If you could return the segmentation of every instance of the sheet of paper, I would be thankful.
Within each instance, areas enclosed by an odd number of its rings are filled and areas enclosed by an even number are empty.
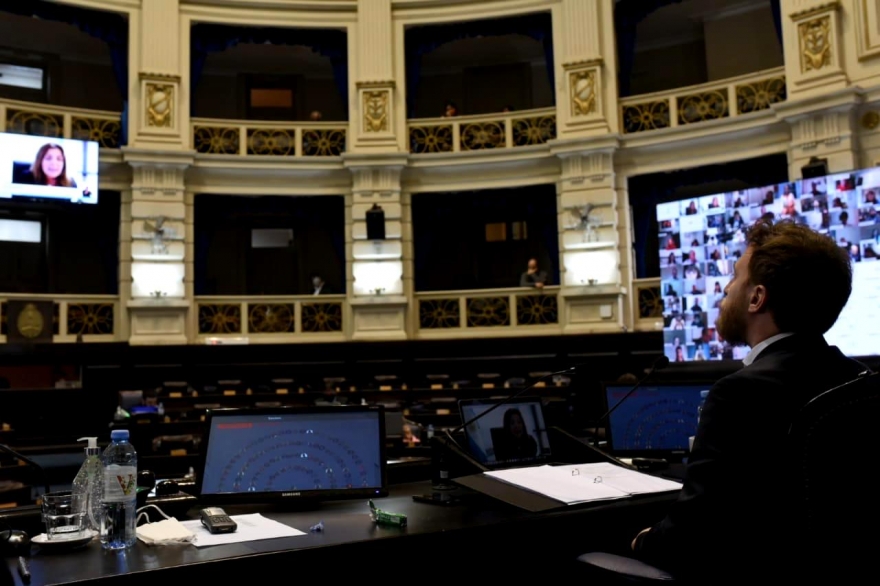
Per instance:
[[[548,465],[486,472],[486,475],[557,500],[567,504],[576,504],[595,501],[623,498],[636,494],[647,494],[681,489],[680,483],[656,477],[609,463],[593,463],[576,465],[552,466]]]
[[[645,494],[681,489],[681,483],[629,469],[610,463],[605,462],[580,465],[558,466],[557,469],[575,478],[584,477],[586,483],[600,483],[630,495]]]
[[[485,474],[500,480],[543,495],[567,504],[576,504],[586,502],[623,498],[626,494],[612,487],[597,483],[587,484],[581,479],[573,479],[570,470],[567,476],[550,466],[513,469],[485,472]]]
[[[197,547],[202,547],[267,539],[305,535],[305,533],[276,521],[267,518],[258,513],[254,514],[231,516],[232,520],[236,522],[238,526],[236,532],[224,534],[212,534],[202,525],[200,520],[189,520],[181,523],[195,535],[195,539],[191,543]]]

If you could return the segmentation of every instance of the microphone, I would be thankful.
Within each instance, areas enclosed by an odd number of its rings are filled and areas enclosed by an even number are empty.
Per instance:
[[[559,375],[573,373],[579,367],[577,365],[558,371],[550,373],[540,377],[530,385],[509,396],[462,424],[450,432],[447,429],[447,434],[453,442],[457,443],[452,437],[452,435],[459,432],[478,420],[500,407],[507,404],[536,387],[536,385],[548,378]]]
[[[5,452],[22,461],[39,472],[44,485],[45,491],[47,493],[51,492],[50,487],[45,469],[40,465],[31,459],[19,453],[8,446],[0,443],[0,451]]]
[[[650,377],[654,374],[655,371],[664,369],[669,365],[670,361],[667,356],[663,355],[656,359],[646,373],[619,401],[597,420],[594,429],[594,445],[598,445],[598,432],[599,424],[604,421],[629,397]]]

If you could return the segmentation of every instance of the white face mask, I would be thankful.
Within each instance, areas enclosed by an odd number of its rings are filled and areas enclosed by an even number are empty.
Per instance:
[[[190,531],[175,518],[170,518],[158,522],[148,523],[137,527],[137,537],[146,544],[153,545],[166,545],[176,543],[189,543],[195,538],[195,534]]]

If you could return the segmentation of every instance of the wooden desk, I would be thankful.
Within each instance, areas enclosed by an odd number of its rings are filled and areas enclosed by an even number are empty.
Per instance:
[[[595,548],[618,549],[638,530],[659,518],[676,495],[672,494],[628,499],[537,514],[519,510],[478,495],[463,505],[443,506],[415,503],[411,496],[430,491],[428,482],[392,487],[392,496],[375,501],[381,509],[408,514],[408,528],[379,527],[370,520],[366,501],[327,503],[312,511],[287,511],[257,507],[225,507],[230,514],[257,512],[308,533],[309,527],[323,520],[326,531],[294,537],[203,548],[188,545],[149,547],[140,542],[126,553],[104,552],[96,540],[83,549],[67,553],[51,553],[34,549],[31,558],[32,586],[71,584],[112,584],[163,586],[186,584],[201,586],[240,584],[251,586],[278,581],[295,583],[302,579],[336,582],[344,578],[360,578],[358,583],[391,580],[457,581],[469,570],[497,578],[506,566],[519,579],[528,569],[572,562],[576,555]],[[14,557],[2,560],[13,573],[16,586],[21,584]]]

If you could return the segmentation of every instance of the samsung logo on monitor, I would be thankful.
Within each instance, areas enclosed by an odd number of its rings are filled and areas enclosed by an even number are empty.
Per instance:
[[[283,497],[290,497],[301,496],[301,492],[284,492],[280,495]]]

